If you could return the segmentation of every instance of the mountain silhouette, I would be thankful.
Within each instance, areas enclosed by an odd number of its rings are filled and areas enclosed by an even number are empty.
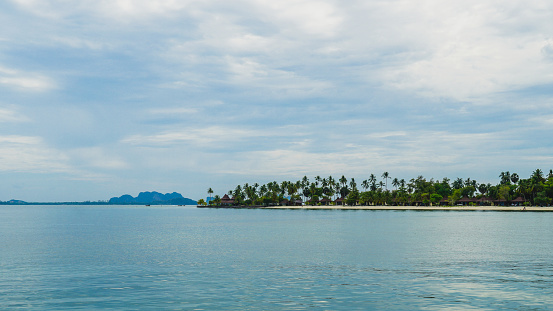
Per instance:
[[[109,200],[109,204],[138,204],[163,205],[161,204],[170,205],[196,205],[197,202],[188,198],[185,198],[180,194],[176,192],[163,194],[158,192],[152,191],[154,192],[140,192],[138,196],[136,197],[126,194],[119,197],[114,197]]]

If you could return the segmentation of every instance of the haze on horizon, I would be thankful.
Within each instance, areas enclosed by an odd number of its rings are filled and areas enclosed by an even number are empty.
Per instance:
[[[379,176],[386,170],[393,177],[409,179],[421,175],[430,178],[471,178],[481,182],[497,183],[500,171],[512,171],[526,179],[537,167],[547,172],[553,164],[553,1],[513,1],[471,0],[455,3],[435,0],[417,1],[352,1],[312,0],[278,1],[252,0],[233,1],[115,0],[111,1],[9,0],[0,2],[0,200],[51,201],[103,200],[126,193],[135,196],[142,191],[176,192],[193,199],[205,198],[208,186],[221,195],[238,184],[301,179],[303,175],[366,178],[372,173]]]

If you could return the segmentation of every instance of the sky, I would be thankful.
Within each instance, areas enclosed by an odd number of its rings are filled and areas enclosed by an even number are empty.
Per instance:
[[[393,178],[469,178],[496,185],[500,171],[516,172],[525,179],[538,167],[548,173],[553,163],[553,1],[480,0],[476,1],[406,0],[279,0],[196,1],[182,0],[3,0],[0,7],[0,201],[15,199],[33,202],[104,200],[124,194],[137,195],[140,191],[178,192],[191,199],[205,198],[210,187],[220,196],[237,185],[329,176],[355,178],[359,183],[372,173],[379,177],[386,171]]]

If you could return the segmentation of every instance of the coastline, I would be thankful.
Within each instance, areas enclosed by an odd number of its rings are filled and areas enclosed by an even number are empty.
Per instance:
[[[344,206],[341,205],[337,206],[234,206],[230,207],[212,206],[196,206],[199,208],[220,208],[253,209],[279,209],[302,210],[376,210],[405,211],[409,210],[426,211],[497,211],[504,212],[509,211],[516,212],[514,211],[523,212],[553,212],[553,207],[526,206],[525,210],[522,206],[444,206],[366,206]]]

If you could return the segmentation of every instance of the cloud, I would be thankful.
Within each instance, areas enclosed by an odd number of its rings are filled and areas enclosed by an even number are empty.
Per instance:
[[[73,3],[63,0],[11,0],[0,16],[8,20],[0,35],[0,103],[0,118],[3,170],[58,172],[65,178],[97,179],[124,171],[130,184],[160,183],[179,184],[188,173],[195,187],[209,179],[202,174],[228,173],[225,182],[241,181],[249,176],[320,175],[322,171],[352,175],[385,170],[418,174],[454,175],[471,170],[481,174],[493,169],[546,163],[551,146],[545,134],[551,128],[553,71],[553,2],[541,0],[531,2],[488,0],[469,0],[460,2],[391,0],[387,1],[282,0],[198,1],[158,0],[85,0]]]
[[[67,164],[68,158],[63,152],[50,148],[43,142],[41,138],[30,136],[9,135],[11,136],[0,136],[0,171],[10,171],[36,173],[67,173],[73,171],[71,167]]]
[[[109,154],[100,148],[85,148],[69,150],[58,150],[47,145],[42,138],[31,136],[9,135],[6,136],[0,136],[0,171],[15,173],[40,174],[47,176],[51,176],[56,175],[56,179],[61,178],[61,180],[97,181],[108,180],[111,175],[105,172],[116,170],[126,169],[130,166],[118,157]]]
[[[20,114],[16,111],[11,109],[5,108],[0,107],[0,123],[12,123],[27,122],[31,120],[25,116]]]
[[[508,142],[501,138],[504,133],[475,133],[471,134],[436,131],[396,132],[376,132],[369,135],[357,137],[354,144],[346,142],[337,148],[331,147],[326,143],[304,133],[295,137],[286,135],[286,143],[283,144],[274,139],[279,135],[263,133],[237,132],[221,128],[211,128],[201,134],[160,135],[145,137],[132,137],[127,143],[143,146],[163,146],[168,145],[179,154],[187,154],[184,158],[165,163],[166,167],[199,167],[206,174],[224,174],[240,176],[295,176],[327,174],[344,174],[356,176],[367,171],[389,170],[407,175],[428,173],[442,175],[462,167],[480,167],[488,164],[477,162],[472,162],[475,157],[495,155],[506,144],[516,146],[519,142],[511,137]],[[199,146],[235,144],[249,140],[258,142],[257,149],[226,148],[222,156],[205,148],[195,148]],[[154,149],[143,150],[144,163],[150,157],[154,162],[161,154]],[[268,143],[258,143],[266,139]],[[185,152],[191,149],[195,152]]]
[[[23,72],[16,70],[0,66],[0,85],[4,84],[5,85],[12,88],[39,91],[43,91],[55,88],[55,84],[52,79],[43,75],[35,73]]]
[[[452,43],[437,49],[431,58],[414,62],[396,70],[391,70],[385,75],[391,86],[401,89],[414,90],[425,97],[444,98],[450,98],[461,101],[477,101],[495,93],[524,88],[531,85],[553,82],[553,78],[548,76],[547,72],[553,71],[553,66],[545,64],[541,61],[540,52],[541,41],[528,42],[522,46],[518,40],[492,40],[485,42],[476,43],[466,42]]]
[[[307,77],[303,77],[298,75],[292,71],[274,69],[250,59],[245,59],[227,58],[230,75],[230,82],[243,87],[247,86],[255,88],[266,94],[270,92],[273,97],[290,96],[295,96],[322,95],[323,92],[333,87],[331,83],[323,81],[314,81]]]
[[[49,18],[57,19],[67,17],[72,15],[95,14],[106,16],[114,19],[127,18],[143,18],[152,15],[158,16],[183,9],[193,1],[159,0],[155,1],[137,0],[103,0],[95,1],[89,0],[79,1],[79,3],[69,3],[63,0],[11,0],[21,7],[37,15]]]
[[[331,37],[339,34],[341,23],[344,18],[338,8],[340,4],[334,4],[333,1],[292,0],[274,1],[261,0],[259,1],[251,1],[252,5],[258,7],[264,19],[269,20],[278,25],[288,25],[288,27],[281,27],[286,31],[290,32],[289,35],[296,35],[298,30],[302,33],[324,37]]]
[[[546,60],[551,61],[553,61],[553,39],[548,39],[550,40],[547,40],[541,50],[542,53]]]
[[[194,114],[198,112],[198,109],[194,108],[178,107],[170,107],[168,108],[153,108],[148,110],[147,113],[155,115],[167,115]]]
[[[110,170],[116,170],[127,169],[131,166],[120,157],[116,155],[111,154],[102,148],[100,147],[89,147],[87,148],[83,148],[73,149],[67,152],[71,158],[71,162],[78,167],[85,167],[94,169],[96,168]]]
[[[541,30],[545,36],[547,26],[551,26],[551,18],[548,22],[543,19],[543,12],[526,8],[522,17],[511,14],[518,9],[512,7],[512,3],[477,2],[469,1],[454,4],[431,1],[422,6],[417,3],[402,3],[400,12],[387,6],[384,10],[385,17],[392,21],[397,21],[396,29],[406,32],[395,37],[394,30],[388,32],[386,38],[391,38],[401,53],[398,59],[395,54],[382,55],[382,59],[390,58],[395,61],[389,66],[382,67],[378,70],[385,81],[384,86],[404,90],[413,91],[425,97],[438,98],[448,98],[461,101],[480,101],[496,93],[525,87],[538,83],[552,83],[549,73],[553,70],[552,66],[543,62],[540,53],[542,49],[544,37],[539,34]],[[530,25],[537,27],[537,32],[522,31]],[[530,24],[539,19],[543,24]],[[409,19],[405,14],[407,10],[411,10]],[[384,6],[398,5],[394,1]],[[509,32],[503,31],[508,26]],[[417,57],[409,57],[409,53]]]
[[[132,135],[123,139],[121,143],[139,146],[174,146],[180,144],[187,144],[195,146],[214,147],[227,146],[234,143],[248,139],[257,139],[274,135],[258,130],[251,130],[232,127],[218,126],[207,126],[196,128],[187,128],[180,130],[172,130],[150,135]]]

